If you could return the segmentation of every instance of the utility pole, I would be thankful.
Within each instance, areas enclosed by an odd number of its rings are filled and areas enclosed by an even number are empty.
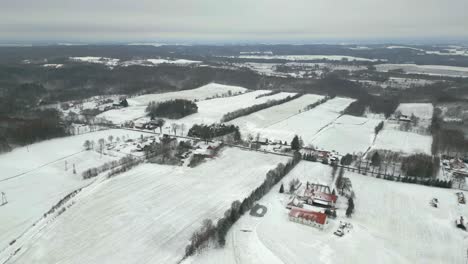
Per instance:
[[[0,206],[2,206],[8,203],[6,196],[7,195],[3,192],[1,192],[2,199],[1,197],[1,199],[2,201]]]

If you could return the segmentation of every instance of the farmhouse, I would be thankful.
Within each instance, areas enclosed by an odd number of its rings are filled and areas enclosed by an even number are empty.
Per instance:
[[[334,207],[337,199],[337,196],[330,193],[330,189],[329,187],[325,185],[315,184],[311,184],[307,183],[305,188],[304,193],[302,198],[306,201],[307,204],[311,205],[315,205],[328,208]]]
[[[290,211],[289,214],[289,220],[295,222],[319,228],[319,229],[323,229],[328,223],[327,219],[327,215],[324,213],[307,210],[300,208],[293,207]]]
[[[411,119],[406,115],[400,115],[399,117],[399,121],[404,122],[411,122]]]

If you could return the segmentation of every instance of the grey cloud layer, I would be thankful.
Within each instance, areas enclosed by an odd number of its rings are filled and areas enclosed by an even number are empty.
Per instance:
[[[175,0],[159,0],[155,1],[143,0],[74,0],[16,0],[12,1],[2,0],[0,11],[0,40],[5,39],[43,39],[123,40],[160,38],[199,39],[230,39],[307,38],[360,38],[446,36],[468,37],[468,17],[465,13],[468,8],[467,0],[328,0],[205,0],[201,1]]]

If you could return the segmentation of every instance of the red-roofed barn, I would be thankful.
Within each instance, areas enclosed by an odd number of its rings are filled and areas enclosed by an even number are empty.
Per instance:
[[[307,210],[300,208],[294,207],[290,210],[289,215],[289,220],[295,222],[307,225],[316,227],[320,229],[323,229],[328,223],[327,219],[327,215],[324,213]]]

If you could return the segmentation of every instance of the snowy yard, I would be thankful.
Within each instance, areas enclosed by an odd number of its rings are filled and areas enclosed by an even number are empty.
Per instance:
[[[458,205],[456,198],[455,191],[410,184],[386,181],[345,171],[345,177],[350,177],[356,196],[356,209],[352,218],[346,218],[344,215],[347,204],[343,197],[338,198],[338,219],[330,221],[329,227],[322,231],[315,228],[288,221],[288,211],[285,207],[289,195],[278,193],[279,185],[273,188],[259,203],[269,208],[267,213],[262,219],[245,214],[229,231],[225,248],[219,249],[211,248],[185,261],[184,264],[209,263],[280,263],[322,263],[327,264],[351,263],[387,263],[465,263],[467,244],[466,233],[455,227],[454,221],[461,216],[468,216],[468,209],[466,205]],[[286,183],[294,177],[312,182],[331,183],[330,167],[317,163],[308,163],[302,162],[282,181]],[[350,232],[341,238],[333,235],[341,219],[354,225]],[[432,208],[428,202],[433,198],[437,198],[440,202],[439,208]]]
[[[63,197],[72,191],[90,183],[81,179],[81,173],[87,169],[120,158],[106,155],[101,156],[96,151],[84,151],[83,144],[85,140],[92,140],[96,141],[101,138],[106,138],[111,134],[114,138],[123,136],[133,138],[139,137],[142,133],[122,130],[107,130],[80,135],[50,140],[15,149],[12,152],[0,155],[0,167],[2,171],[0,175],[0,191],[6,193],[9,203],[4,206],[0,207],[0,250],[28,228]],[[76,167],[76,174],[73,174],[73,163]],[[65,172],[65,160],[69,169]]]
[[[146,164],[141,165],[123,174],[97,184],[89,191],[85,190],[75,197],[75,204],[42,231],[38,236],[23,247],[19,255],[10,263],[170,263],[176,263],[183,256],[185,248],[192,233],[201,226],[202,220],[209,218],[214,220],[221,217],[234,200],[243,199],[264,180],[267,171],[275,167],[277,163],[288,161],[285,157],[235,149],[225,149],[216,160],[208,161],[194,168]]]

